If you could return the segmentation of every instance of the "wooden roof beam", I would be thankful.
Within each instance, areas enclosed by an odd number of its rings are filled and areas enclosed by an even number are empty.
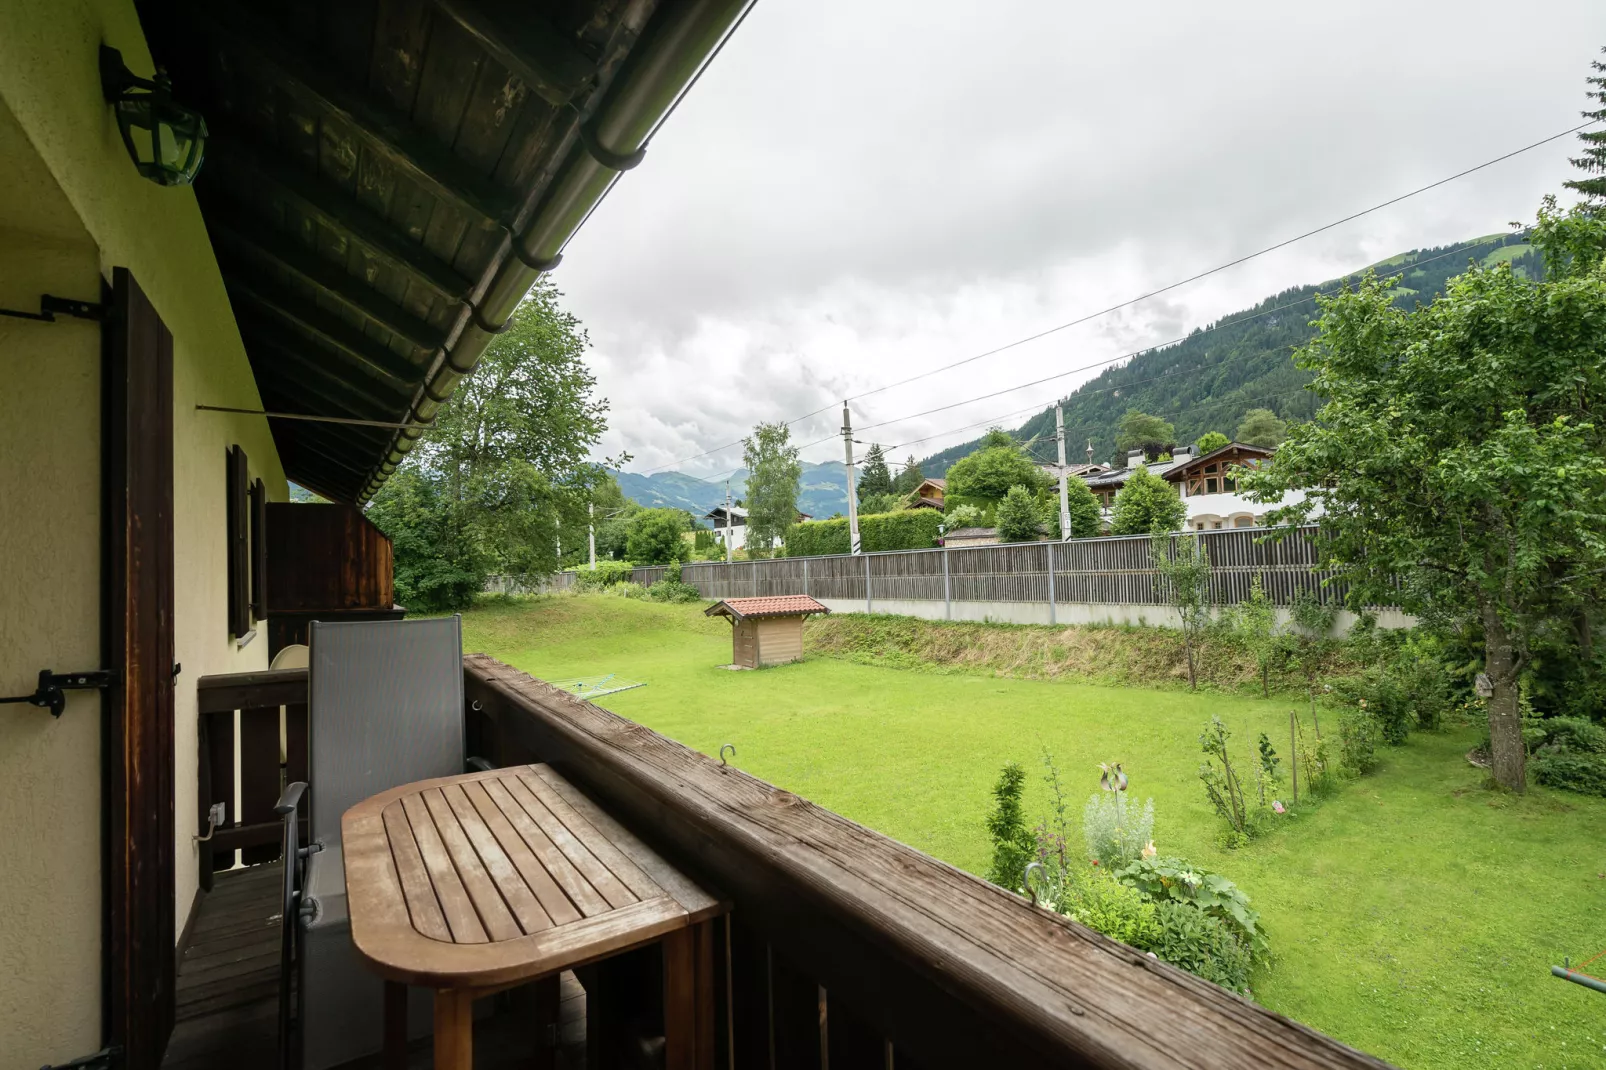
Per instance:
[[[400,421],[407,413],[407,398],[391,399],[376,397],[342,378],[324,362],[306,353],[291,340],[265,332],[248,330],[244,332],[247,351],[252,358],[253,371],[260,377],[264,374],[272,375],[313,396],[344,407],[342,412],[325,414],[372,420]],[[295,366],[294,372],[284,366],[286,362]]]
[[[333,231],[368,248],[453,302],[460,302],[472,289],[472,281],[462,276],[454,268],[396,230],[388,221],[345,193],[296,166],[286,164],[273,153],[260,150],[244,137],[212,137],[208,150],[217,149],[226,167],[247,168],[251,176],[299,205]]]
[[[425,369],[393,353],[335,316],[306,300],[296,300],[276,286],[244,277],[236,272],[225,273],[225,283],[232,298],[246,301],[315,340],[342,357],[344,362],[382,388],[397,394],[417,385],[424,377]]]
[[[223,212],[209,211],[206,216],[208,228],[215,237],[249,254],[268,260],[371,322],[400,337],[420,349],[432,352],[444,345],[446,333],[391,302],[339,267],[299,245],[282,232],[260,222],[237,214],[225,220]]]
[[[296,47],[270,24],[246,12],[237,4],[193,4],[188,9],[214,31],[214,38],[227,49],[269,68],[281,86],[350,124],[375,151],[399,167],[406,169],[438,198],[449,201],[467,213],[506,228],[511,224],[518,207],[518,201],[401,116],[379,105],[302,57],[306,49]]]
[[[532,91],[554,105],[565,105],[597,78],[597,66],[527,4],[512,0],[434,0],[435,7],[470,35],[498,61],[523,80]]]

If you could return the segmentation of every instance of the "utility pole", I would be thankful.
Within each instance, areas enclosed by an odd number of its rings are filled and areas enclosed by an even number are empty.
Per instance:
[[[726,563],[730,564],[733,560],[733,547],[732,542],[733,536],[732,507],[729,478],[725,482],[726,495],[725,516],[726,527],[725,538]]]
[[[590,568],[594,571],[596,567],[594,515],[594,502],[588,504],[588,543]]]
[[[1089,438],[1086,449],[1086,454],[1090,468],[1093,464],[1094,452],[1094,447]]]
[[[844,440],[848,515],[850,527],[850,551],[854,556],[861,553],[861,541],[857,513],[852,431],[848,403],[844,400],[842,433]]]
[[[1068,541],[1071,537],[1068,503],[1067,466],[1062,406],[1057,403],[1055,409],[1058,462],[1061,541]]]

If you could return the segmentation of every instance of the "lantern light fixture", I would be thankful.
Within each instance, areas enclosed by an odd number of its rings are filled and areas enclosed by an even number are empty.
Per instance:
[[[169,78],[159,67],[153,79],[141,79],[130,72],[118,50],[102,44],[100,51],[100,71],[104,97],[112,104],[123,143],[141,175],[162,186],[188,185],[194,181],[202,162],[208,133],[204,118],[196,111],[174,102]]]

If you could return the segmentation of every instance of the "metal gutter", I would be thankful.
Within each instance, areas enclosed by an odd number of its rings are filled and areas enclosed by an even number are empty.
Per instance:
[[[582,117],[567,157],[548,187],[531,219],[509,237],[476,301],[466,304],[455,329],[414,396],[406,427],[396,432],[385,460],[373,472],[357,501],[366,504],[406,457],[463,378],[472,373],[484,351],[540,275],[558,266],[561,250],[623,172],[639,163],[648,140],[754,0],[664,0],[593,113]]]

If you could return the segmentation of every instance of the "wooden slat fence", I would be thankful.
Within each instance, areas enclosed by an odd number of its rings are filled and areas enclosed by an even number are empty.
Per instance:
[[[696,562],[683,565],[682,578],[709,599],[801,593],[828,600],[938,601],[1048,603],[1075,603],[1156,605],[1166,602],[1153,565],[1151,538],[1138,536],[863,554],[732,562]],[[1339,585],[1323,585],[1331,573],[1317,569],[1317,527],[1311,526],[1284,540],[1270,540],[1268,529],[1237,529],[1177,534],[1172,539],[1197,538],[1203,543],[1212,567],[1212,601],[1223,606],[1247,601],[1257,574],[1268,597],[1277,605],[1290,605],[1299,592],[1308,592],[1327,602],[1340,603],[1346,591]]]

